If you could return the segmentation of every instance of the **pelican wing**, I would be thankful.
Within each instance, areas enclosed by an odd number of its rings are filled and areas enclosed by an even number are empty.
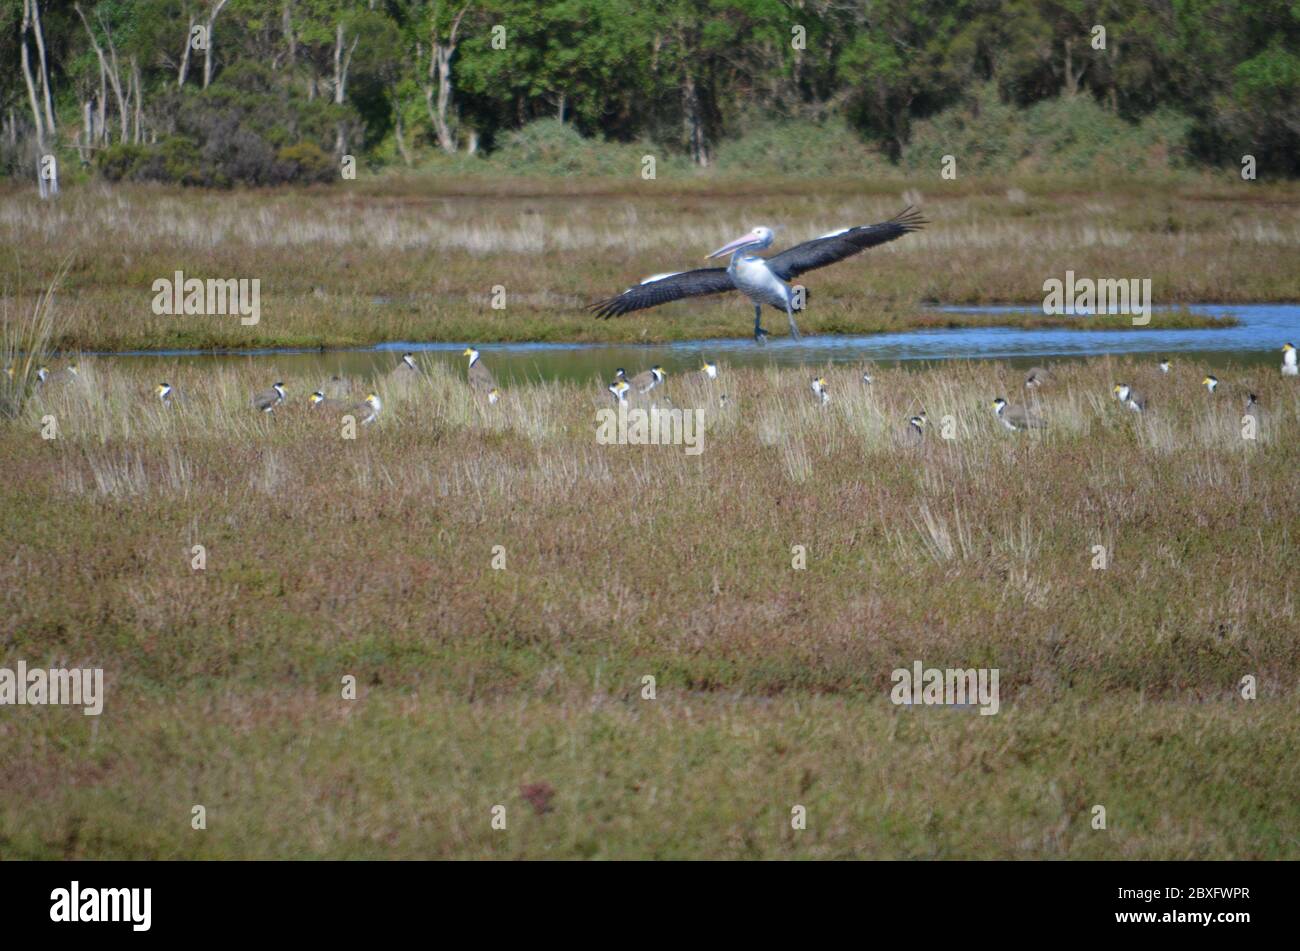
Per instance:
[[[589,309],[599,318],[608,318],[685,298],[702,296],[734,290],[735,286],[725,268],[713,267],[652,277],[616,296],[592,305]]]
[[[781,278],[788,281],[805,272],[832,264],[872,247],[889,242],[911,232],[919,230],[928,222],[917,210],[910,206],[892,219],[881,223],[845,229],[797,245],[767,259],[767,266]]]

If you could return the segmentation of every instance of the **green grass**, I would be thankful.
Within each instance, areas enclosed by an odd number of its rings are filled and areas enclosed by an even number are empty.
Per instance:
[[[800,325],[809,333],[870,333],[919,327],[1030,323],[1117,327],[1123,320],[936,314],[927,305],[1016,303],[1040,311],[1044,280],[1066,276],[1150,278],[1156,306],[1298,300],[1300,283],[1293,265],[1300,236],[1300,192],[1297,185],[1199,179],[939,179],[936,173],[903,180],[702,179],[643,181],[639,177],[495,178],[394,175],[311,190],[215,193],[140,186],[67,188],[57,203],[43,204],[25,192],[9,193],[0,223],[0,282],[21,312],[65,260],[70,270],[59,301],[63,350],[357,346],[386,341],[661,341],[747,335],[753,314],[738,296],[678,303],[604,322],[590,317],[584,307],[655,272],[703,265],[704,254],[758,220],[779,226],[778,247],[796,243],[842,224],[884,220],[908,203],[919,203],[933,223],[926,230],[805,277],[811,300]],[[153,315],[153,282],[178,270],[198,278],[257,278],[261,283],[261,321],[246,328],[234,317]],[[1151,326],[1215,326],[1213,319],[1178,310],[1154,317]],[[493,288],[505,288],[505,309],[492,309]]]
[[[1243,375],[1186,360],[1167,378],[1146,362],[1106,359],[1060,365],[1039,406],[1050,426],[1040,434],[1007,433],[990,415],[992,396],[1024,400],[1020,373],[1000,364],[958,363],[931,370],[875,369],[869,390],[854,367],[828,368],[832,405],[814,406],[803,370],[728,370],[715,385],[673,376],[665,389],[676,405],[710,408],[703,450],[597,445],[594,412],[609,400],[594,383],[514,386],[491,408],[441,364],[417,381],[380,380],[385,413],[352,441],[301,401],[321,380],[287,376],[292,401],[268,419],[247,404],[275,367],[175,368],[179,405],[161,408],[143,371],[85,361],[78,380],[42,391],[17,420],[0,423],[0,640],[3,662],[105,667],[110,693],[98,720],[62,708],[9,708],[0,719],[0,857],[845,857],[1296,858],[1300,851],[1298,687],[1300,631],[1293,587],[1300,523],[1295,504],[1300,390],[1270,367]],[[996,716],[889,704],[890,671],[921,659],[927,666],[998,667],[1003,710]],[[1248,385],[1267,410],[1256,441],[1241,438],[1240,401]],[[921,449],[897,445],[901,421],[924,406],[933,428]],[[1108,396],[1119,378],[1147,392],[1150,412],[1135,418]],[[542,782],[554,790],[549,811],[535,812],[522,789]],[[1210,369],[1225,382],[1216,398],[1197,385]],[[207,546],[207,570],[191,571],[191,545]],[[793,805],[808,807],[808,830],[789,828]],[[192,805],[208,808],[207,831],[190,829]],[[59,439],[39,439],[42,416],[58,419]],[[340,699],[343,676],[357,677],[360,699]],[[1091,569],[1095,544],[1109,548],[1109,569]],[[490,809],[505,805],[509,828],[492,831]],[[1258,679],[1259,700],[1240,698],[1243,676]],[[794,544],[807,546],[807,570],[791,568]],[[1089,825],[1096,804],[1107,807],[1107,830]],[[506,570],[492,570],[493,545],[505,546]],[[657,699],[641,699],[644,676],[656,677]]]

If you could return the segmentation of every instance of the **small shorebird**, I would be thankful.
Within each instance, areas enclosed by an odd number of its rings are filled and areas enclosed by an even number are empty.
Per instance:
[[[1043,428],[1044,424],[1041,418],[1023,408],[1010,406],[1004,398],[1000,397],[993,401],[992,405],[996,416],[1007,429],[1014,431]]]
[[[1141,413],[1145,410],[1146,404],[1145,397],[1127,384],[1117,382],[1112,388],[1113,395],[1125,406],[1133,412]]]
[[[814,395],[823,406],[829,404],[830,400],[827,383],[823,377],[818,377],[811,381],[810,387]]]
[[[631,386],[640,394],[648,393],[663,382],[666,377],[666,373],[661,366],[656,366],[633,377],[630,381]]]
[[[469,364],[467,370],[467,377],[470,385],[473,389],[486,393],[495,388],[496,382],[492,374],[483,363],[478,350],[472,347],[466,349],[462,355],[469,358]]]
[[[1051,373],[1047,368],[1035,366],[1028,371],[1025,378],[1025,386],[1028,388],[1038,388],[1045,382],[1049,381]]]
[[[253,404],[256,409],[266,413],[272,412],[274,408],[284,401],[286,397],[286,393],[283,382],[278,381],[269,389],[256,393],[253,397]]]

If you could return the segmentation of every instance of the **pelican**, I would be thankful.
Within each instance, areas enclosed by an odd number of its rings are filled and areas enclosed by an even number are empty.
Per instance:
[[[622,293],[592,305],[589,309],[599,318],[609,318],[681,299],[738,290],[752,301],[755,310],[754,337],[759,344],[769,332],[760,323],[764,303],[786,313],[792,339],[800,336],[793,312],[803,309],[803,295],[797,295],[789,282],[804,272],[829,265],[922,228],[928,222],[911,206],[890,220],[872,225],[845,228],[830,232],[765,259],[750,253],[770,247],[773,241],[773,230],[761,225],[706,256],[708,260],[731,255],[730,266],[654,275]]]

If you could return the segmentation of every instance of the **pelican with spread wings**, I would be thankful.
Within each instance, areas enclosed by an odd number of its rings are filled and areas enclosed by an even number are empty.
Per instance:
[[[793,313],[802,309],[803,298],[789,282],[803,273],[829,265],[922,228],[928,222],[911,206],[894,218],[875,224],[841,229],[800,244],[765,259],[751,252],[768,248],[773,242],[773,231],[761,225],[708,255],[709,260],[731,254],[730,266],[706,268],[652,276],[622,293],[593,305],[590,309],[600,318],[609,318],[681,299],[738,290],[753,302],[755,312],[754,339],[761,344],[768,332],[760,323],[764,303],[786,313],[792,338],[800,337]]]

